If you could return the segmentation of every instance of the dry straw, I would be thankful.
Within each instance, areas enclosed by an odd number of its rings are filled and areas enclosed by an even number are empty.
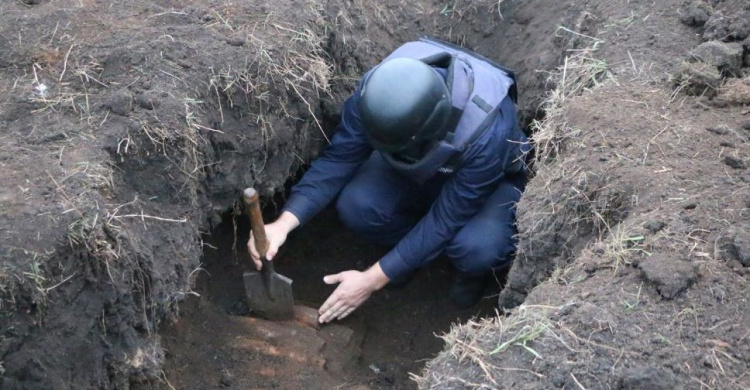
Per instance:
[[[588,48],[577,50],[571,55],[565,58],[563,65],[550,74],[549,80],[556,80],[556,87],[551,90],[542,105],[545,115],[543,119],[533,121],[531,125],[533,134],[533,140],[536,150],[535,158],[538,163],[550,162],[559,154],[564,146],[564,141],[570,137],[576,134],[576,130],[569,125],[564,115],[564,109],[568,100],[579,95],[587,89],[598,85],[598,78],[607,71],[607,63],[603,60],[596,59],[593,54],[597,49],[599,40]]]

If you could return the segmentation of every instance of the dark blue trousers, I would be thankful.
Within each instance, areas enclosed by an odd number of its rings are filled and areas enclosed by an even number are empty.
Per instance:
[[[362,165],[353,178],[343,189],[336,205],[340,218],[347,227],[374,242],[391,247],[396,245],[428,211],[431,205],[437,197],[446,177],[437,177],[420,186],[403,176],[384,161],[378,152],[374,152],[368,160]],[[515,204],[519,201],[525,180],[520,177],[502,182],[477,214],[457,232],[444,251],[458,271],[470,274],[479,274],[503,267],[511,261],[515,250]]]

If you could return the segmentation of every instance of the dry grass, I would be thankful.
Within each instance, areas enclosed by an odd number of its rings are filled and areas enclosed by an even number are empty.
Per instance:
[[[579,342],[568,334],[569,330],[559,323],[550,320],[549,313],[562,307],[532,305],[520,307],[507,317],[500,316],[479,320],[470,320],[463,324],[455,324],[449,333],[441,337],[445,342],[445,349],[428,365],[445,364],[452,367],[439,370],[430,370],[429,365],[424,373],[431,373],[430,377],[411,374],[411,378],[422,388],[447,388],[467,386],[474,388],[498,388],[501,377],[509,371],[518,372],[532,379],[540,379],[544,376],[532,370],[535,361],[544,359],[542,349],[549,348],[552,342],[572,352],[579,352],[574,346]],[[511,360],[518,362],[517,366],[498,366],[500,360],[506,361]],[[503,354],[513,354],[514,358],[508,359],[500,359]],[[456,362],[457,366],[446,362]]]
[[[41,147],[31,144],[22,147],[28,152],[51,153],[42,149],[52,147],[58,149],[51,152],[58,160],[51,173],[43,168],[41,172],[46,172],[53,189],[59,197],[55,200],[63,210],[58,215],[48,214],[49,218],[55,221],[73,218],[67,229],[67,239],[70,244],[90,247],[94,255],[107,251],[99,240],[93,239],[91,232],[96,230],[98,212],[86,211],[98,209],[97,199],[111,195],[113,188],[113,168],[107,159],[87,160],[89,156],[80,146],[95,139],[93,110],[89,90],[92,83],[100,83],[96,76],[101,70],[100,65],[91,58],[81,63],[70,53],[74,50],[72,44],[60,53],[47,51],[38,57],[36,62],[21,76],[15,79],[10,92],[29,101],[34,107],[28,112],[31,117],[41,117],[48,115],[57,121],[64,137],[48,142]],[[58,269],[54,272],[48,267],[60,267],[52,262],[55,252],[43,253],[17,248],[16,264],[13,269],[7,267],[0,271],[0,294],[5,302],[14,305],[14,294],[20,289],[30,288],[37,303],[43,306],[49,293],[70,280],[74,274]],[[18,144],[8,143],[9,148],[20,148]]]
[[[443,4],[436,10],[440,16],[448,16],[459,21],[478,14],[485,15],[497,16],[497,19],[489,19],[493,26],[498,22],[503,20],[502,10],[505,0],[453,0]]]
[[[719,98],[732,104],[741,105],[746,105],[750,104],[750,75],[743,78],[731,78],[727,79],[725,84],[719,89]]]
[[[621,267],[632,264],[632,258],[637,255],[641,255],[650,256],[650,253],[644,249],[643,244],[645,237],[642,235],[632,233],[634,228],[624,223],[618,223],[613,225],[603,216],[598,212],[594,211],[597,220],[604,228],[599,230],[600,232],[599,242],[604,243],[605,251],[605,257],[613,263],[613,267],[615,274]]]
[[[564,107],[568,100],[599,84],[598,79],[607,72],[607,62],[597,59],[593,55],[598,48],[598,40],[592,46],[572,52],[572,54],[566,57],[563,65],[550,74],[549,79],[557,85],[551,90],[542,105],[545,115],[543,119],[533,121],[531,125],[536,153],[535,158],[538,163],[545,163],[554,160],[560,153],[564,146],[567,139],[577,134],[577,130],[569,126],[564,115]]]
[[[621,245],[626,245],[632,237],[626,232],[621,231],[619,224],[632,206],[630,187],[611,182],[609,178],[602,173],[584,170],[574,154],[552,164],[538,165],[535,178],[527,188],[527,194],[539,199],[519,203],[519,242],[517,258],[527,261],[535,261],[547,264],[550,259],[546,257],[553,253],[559,254],[557,267],[565,267],[573,258],[579,243],[588,237],[601,240],[614,235],[619,236]],[[552,248],[549,241],[553,235],[556,244]],[[559,269],[557,273],[564,273],[564,269]],[[544,254],[540,257],[537,250]]]
[[[9,262],[3,263],[0,267],[0,309],[4,309],[6,304],[12,307],[16,304],[16,296],[20,290],[26,289],[32,292],[32,298],[37,305],[44,306],[46,303],[48,293],[59,285],[60,283],[53,285],[54,282],[46,276],[45,265],[49,260],[54,258],[55,251],[42,252],[21,248],[11,246],[4,249],[5,254],[18,258],[25,258],[26,260],[22,263],[15,265]]]
[[[260,130],[265,141],[275,136],[270,115],[279,115],[291,119],[298,119],[287,108],[295,98],[302,102],[314,124],[325,137],[325,132],[313,106],[322,96],[329,93],[330,83],[333,71],[322,46],[324,37],[309,27],[297,28],[278,22],[269,22],[266,28],[275,30],[273,36],[285,38],[287,42],[269,42],[264,38],[251,32],[246,32],[249,56],[245,60],[244,66],[238,70],[230,66],[215,72],[210,79],[209,84],[219,106],[222,122],[224,108],[232,108],[239,103],[234,101],[238,97],[246,99],[249,107],[249,114]]]
[[[100,81],[97,75],[101,73],[102,67],[96,59],[89,57],[81,59],[77,58],[71,58],[71,53],[75,45],[71,44],[63,57],[59,51],[46,50],[38,56],[37,60],[25,74],[15,80],[12,90],[13,93],[28,97],[29,101],[35,104],[37,108],[31,111],[31,115],[52,111],[71,110],[90,125],[93,123],[94,118],[89,91],[92,85],[107,88],[108,86]]]

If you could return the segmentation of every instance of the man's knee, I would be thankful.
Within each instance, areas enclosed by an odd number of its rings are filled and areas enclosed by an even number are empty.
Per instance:
[[[344,224],[350,229],[359,233],[371,233],[382,229],[388,222],[387,210],[380,210],[375,199],[371,199],[373,195],[367,190],[355,185],[347,185],[341,193],[336,204],[339,217]]]
[[[355,193],[356,191],[348,186],[343,189],[336,203],[336,207],[340,220],[350,229],[357,231],[359,230],[358,228],[362,221],[360,217],[362,207],[364,206]]]
[[[456,269],[462,272],[473,274],[487,272],[495,268],[500,267],[511,261],[515,248],[514,230],[510,227],[496,230],[490,234],[486,231],[481,232],[461,230],[446,249],[446,254],[451,258]]]

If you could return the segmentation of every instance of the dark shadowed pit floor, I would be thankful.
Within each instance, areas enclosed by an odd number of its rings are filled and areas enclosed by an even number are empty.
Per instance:
[[[436,355],[443,348],[443,340],[436,336],[448,331],[453,322],[494,314],[497,286],[487,290],[485,299],[474,308],[461,310],[451,305],[446,292],[453,271],[445,258],[439,258],[430,266],[420,271],[408,285],[400,289],[385,289],[378,292],[351,316],[338,323],[355,331],[355,351],[324,357],[328,362],[323,369],[332,375],[325,380],[312,378],[322,389],[334,383],[349,388],[414,388],[408,373],[420,373],[426,360]],[[166,374],[171,384],[178,388],[192,387],[197,385],[232,387],[239,384],[266,387],[291,388],[296,384],[277,380],[254,382],[252,378],[272,366],[275,377],[295,376],[298,366],[261,358],[249,361],[230,354],[215,353],[225,348],[221,344],[232,344],[243,338],[243,333],[256,332],[255,324],[238,317],[247,314],[241,275],[249,266],[249,258],[244,250],[249,227],[244,216],[237,219],[236,252],[231,251],[234,239],[232,218],[228,218],[206,238],[204,261],[205,271],[199,279],[197,290],[202,297],[193,298],[177,327],[163,333],[168,354]],[[350,269],[365,269],[388,250],[371,244],[344,229],[332,209],[325,211],[308,225],[293,233],[276,259],[276,271],[293,279],[296,303],[318,308],[335,287],[323,284],[323,276]],[[298,340],[282,340],[275,346],[282,350],[309,349],[314,342],[297,339],[307,337],[307,330],[293,328],[289,337]],[[185,328],[198,329],[199,322],[201,329],[193,338]],[[350,360],[346,362],[335,362],[339,359]],[[343,366],[343,370],[331,368]]]

